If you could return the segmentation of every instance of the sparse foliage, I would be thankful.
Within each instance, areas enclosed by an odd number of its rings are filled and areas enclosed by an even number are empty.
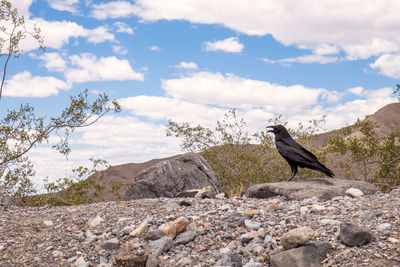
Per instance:
[[[345,128],[337,134],[329,137],[327,144],[327,153],[332,153],[341,157],[339,163],[342,168],[346,169],[350,178],[357,179],[363,178],[363,180],[381,185],[384,190],[394,186],[400,185],[400,131],[395,131],[386,136],[378,136],[374,129],[375,124],[371,121],[366,120],[362,121],[358,120],[353,126],[349,126]],[[362,173],[358,177],[357,173]]]
[[[78,128],[86,127],[93,124],[106,114],[110,112],[120,112],[120,107],[117,102],[109,100],[108,96],[104,94],[100,95],[92,103],[88,98],[87,89],[76,97],[71,97],[69,106],[63,110],[59,116],[48,119],[44,117],[38,117],[34,112],[34,108],[27,104],[20,106],[19,110],[10,110],[6,116],[0,122],[0,185],[4,187],[10,194],[21,196],[34,192],[33,184],[29,181],[34,174],[33,166],[26,155],[32,148],[39,144],[48,142],[51,134],[55,133],[59,138],[59,142],[52,147],[67,156],[71,150],[68,142],[70,135]]]

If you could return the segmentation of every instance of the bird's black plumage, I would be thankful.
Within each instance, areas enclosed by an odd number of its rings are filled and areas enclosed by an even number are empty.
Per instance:
[[[334,173],[329,169],[319,162],[316,156],[296,142],[290,135],[286,129],[283,125],[275,125],[266,127],[272,129],[267,131],[275,134],[275,142],[277,150],[288,163],[290,165],[292,172],[291,176],[288,181],[291,181],[297,173],[299,167],[303,168],[307,168],[315,170],[322,172],[328,176],[333,178]]]

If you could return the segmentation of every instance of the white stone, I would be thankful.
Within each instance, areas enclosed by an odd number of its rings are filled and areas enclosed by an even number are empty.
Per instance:
[[[43,223],[45,226],[52,226],[55,224],[50,220],[44,220]]]
[[[360,197],[364,195],[362,191],[356,188],[351,188],[347,189],[345,193],[346,193],[347,196],[354,197]]]
[[[309,213],[309,209],[306,207],[300,207],[300,213],[301,215],[305,215],[305,214]]]
[[[316,204],[317,205],[313,205],[311,210],[313,211],[317,211],[317,212],[326,210],[327,209],[323,206]]]
[[[88,225],[91,227],[95,227],[99,225],[100,223],[104,221],[104,219],[102,217],[98,216],[93,219],[88,221]]]
[[[383,231],[387,230],[391,228],[391,224],[389,223],[383,223],[377,226],[377,228],[378,231]]]

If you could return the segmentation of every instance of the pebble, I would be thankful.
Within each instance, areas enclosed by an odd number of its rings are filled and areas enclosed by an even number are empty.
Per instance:
[[[107,250],[117,249],[119,245],[119,240],[117,238],[113,238],[108,240],[103,244],[103,248]]]
[[[383,224],[379,224],[376,228],[378,231],[382,231],[389,230],[391,228],[391,224],[389,223],[381,223]]]
[[[43,223],[44,225],[49,227],[54,225],[54,223],[50,220],[44,220]]]
[[[88,225],[91,227],[93,227],[93,228],[97,226],[102,222],[105,220],[102,217],[98,216],[96,217],[95,218],[88,221]]]
[[[362,191],[356,188],[350,188],[346,190],[345,193],[348,196],[356,198],[360,197],[364,195]]]

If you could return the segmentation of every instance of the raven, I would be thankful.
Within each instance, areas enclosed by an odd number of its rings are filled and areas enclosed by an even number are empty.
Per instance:
[[[298,172],[298,167],[311,169],[316,170],[322,172],[331,178],[335,175],[332,171],[319,162],[316,156],[296,142],[290,135],[287,130],[283,125],[275,125],[266,127],[272,129],[267,131],[275,134],[275,140],[276,148],[283,158],[287,161],[291,168],[292,172],[291,176],[288,181],[291,181]]]

